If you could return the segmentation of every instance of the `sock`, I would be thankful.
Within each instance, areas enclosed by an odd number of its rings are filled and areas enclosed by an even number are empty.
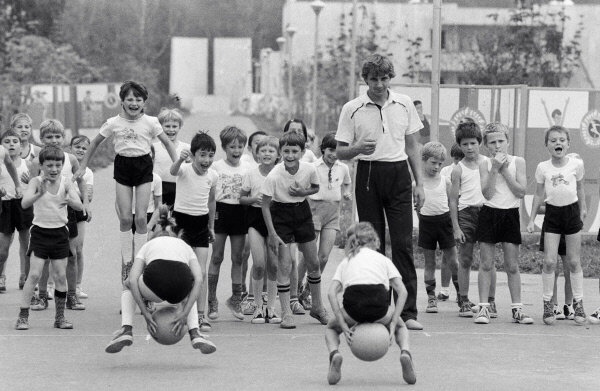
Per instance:
[[[452,282],[454,286],[457,293],[459,292],[458,276],[457,274],[453,274],[452,277]]]
[[[554,287],[554,272],[550,273],[546,273],[542,271],[543,293],[543,300],[545,301],[549,301],[552,299]]]
[[[340,352],[336,349],[331,352],[330,353],[329,358],[330,363],[332,359],[335,354],[339,353]]]
[[[248,293],[247,287],[245,283],[246,282],[242,283],[242,292],[244,293]]]
[[[285,285],[283,284],[279,284],[278,283],[277,288],[279,295],[282,312],[282,316],[286,314],[291,314],[290,301],[290,285],[289,283]]]
[[[269,280],[267,284],[267,308],[272,309],[275,307],[276,298],[277,294],[277,285],[276,281],[273,281]]]
[[[469,301],[468,296],[469,295],[460,295],[459,304],[464,302],[468,302]]]
[[[126,264],[132,261],[133,245],[132,241],[133,241],[134,236],[131,230],[123,232],[120,232],[120,242],[122,262]]]
[[[450,288],[449,286],[445,287],[442,286],[440,289],[440,293],[445,295],[448,296],[449,296],[450,292]]]
[[[583,296],[583,271],[579,271],[578,273],[571,272],[570,275],[571,287],[572,285],[573,299],[574,301],[578,301],[582,300]]]
[[[254,300],[257,307],[257,308],[261,309],[264,303],[263,304],[262,293],[262,278],[256,280],[253,276],[252,281],[252,286],[254,290],[254,291],[249,294],[248,300],[250,300],[251,295]]]
[[[436,282],[436,280],[434,279],[432,280],[425,280],[425,288],[428,296],[435,296]]]
[[[45,298],[47,299],[48,298],[48,294],[47,291],[40,291],[38,295],[38,296],[40,299]]]
[[[521,303],[512,303],[511,305],[511,309],[517,309],[522,308],[523,304]]]
[[[22,318],[28,318],[29,314],[29,307],[25,308],[20,308],[19,317]]]
[[[299,301],[298,296],[291,296],[290,298],[290,302],[293,303],[293,302],[297,302]]]
[[[141,234],[136,232],[133,236],[133,244],[134,248],[133,249],[135,255],[147,241],[147,237],[148,237],[147,233],[145,233]]]
[[[214,302],[217,300],[216,296],[217,282],[218,284],[219,275],[208,274],[208,301],[210,302]]]
[[[57,320],[64,317],[64,313],[66,301],[66,292],[62,291],[55,290],[54,292],[55,308],[56,310],[55,317]]]
[[[197,310],[197,305],[198,304],[194,303],[187,317],[187,324],[188,330],[199,329],[199,322]]]
[[[242,297],[242,284],[238,284],[232,283],[232,298],[236,300],[241,301]]]
[[[121,296],[121,322],[122,326],[129,325],[133,325],[133,318],[135,311],[136,307],[136,303],[130,290],[123,290]]]
[[[122,328],[123,328],[125,332],[132,332],[132,326],[130,325],[123,325]]]
[[[310,291],[312,298],[312,311],[316,311],[323,308],[321,293],[321,276],[319,275],[315,277],[311,276],[312,275],[307,275],[307,280],[309,285]]]
[[[490,303],[495,301],[495,298],[493,297],[488,297],[488,302],[490,302]]]

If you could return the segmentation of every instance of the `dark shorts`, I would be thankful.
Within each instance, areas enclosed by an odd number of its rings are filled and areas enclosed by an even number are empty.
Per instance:
[[[69,231],[69,239],[77,238],[78,234],[78,226],[77,228],[78,218],[77,211],[68,206],[67,207],[67,212],[68,218],[67,227]],[[78,212],[81,213],[83,212]]]
[[[30,229],[30,238],[27,255],[31,255],[32,254],[41,259],[59,259],[68,258],[71,254],[69,244],[69,232],[67,226],[56,228],[42,228],[35,225],[32,225]]]
[[[446,249],[454,247],[456,243],[454,239],[452,223],[449,211],[441,215],[433,216],[418,215],[419,219],[419,229],[418,246],[424,249],[431,250],[436,250],[438,243],[440,249]]]
[[[307,200],[299,203],[283,203],[272,201],[270,208],[274,228],[277,234],[286,244],[293,243],[306,243],[315,240],[316,236],[311,211]]]
[[[239,235],[247,235],[246,212],[246,206],[238,204],[228,204],[217,201],[216,206],[215,225],[214,229],[216,234],[224,234],[232,236]]]
[[[208,214],[204,215],[195,216],[175,211],[174,210],[173,215],[179,228],[181,228],[183,232],[181,238],[183,240],[191,247],[201,247],[208,248],[209,242],[208,219]]]
[[[351,285],[346,288],[343,295],[343,307],[350,317],[359,323],[370,322],[374,322],[384,317],[387,313],[390,303],[390,291],[386,289],[382,283],[377,285]]]
[[[561,235],[560,237],[558,251],[558,255],[562,256],[566,256],[566,242],[565,235]],[[540,237],[539,250],[539,251],[544,252],[545,229],[543,224]]]
[[[132,228],[132,232],[134,235],[136,231],[135,216],[135,212],[132,216],[133,220],[131,230]],[[152,217],[153,213],[148,213],[146,214],[147,220],[146,218],[147,223],[149,223]]]
[[[579,202],[574,203],[569,205],[558,207],[550,204],[546,204],[545,216],[543,225],[544,225],[545,232],[566,235],[571,235],[580,231],[583,227],[583,223],[580,218]]]
[[[465,237],[465,242],[475,243],[477,239],[477,228],[479,216],[480,207],[471,206],[464,209],[458,211],[458,222],[459,226]]]
[[[262,212],[262,208],[261,208],[251,206],[246,209],[246,217],[248,228],[252,228],[256,230],[262,237],[266,238],[268,235],[268,231]]]
[[[143,280],[147,287],[161,299],[170,303],[175,304],[179,303],[189,295],[194,283],[194,278],[189,266],[182,262],[170,260],[157,259],[149,263],[145,268],[143,274]]]
[[[2,200],[0,208],[0,232],[6,235],[12,235],[16,229],[16,231],[22,231],[31,227],[33,218],[33,207],[23,209],[21,205],[21,199],[13,199],[11,200]]]
[[[151,183],[153,180],[153,162],[150,154],[136,157],[126,157],[117,154],[114,161],[114,178],[116,182],[125,186],[132,187],[138,186],[147,183]]]
[[[311,213],[313,217],[313,223],[316,231],[320,231],[324,229],[332,229],[338,231],[340,230],[339,218],[340,212],[340,201],[335,201],[313,200],[309,199],[309,204],[311,208]]]
[[[484,205],[480,210],[477,231],[477,241],[485,243],[510,243],[518,245],[522,243],[521,238],[519,208],[504,209],[492,208]]]
[[[162,202],[168,206],[172,209],[175,201],[176,183],[163,181],[162,184]]]

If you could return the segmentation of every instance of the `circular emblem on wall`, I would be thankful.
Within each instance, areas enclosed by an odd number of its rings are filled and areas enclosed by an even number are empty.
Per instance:
[[[587,113],[583,118],[580,127],[582,139],[587,146],[594,148],[600,148],[600,111],[596,110],[592,110]]]
[[[105,106],[110,109],[113,109],[118,107],[119,103],[119,97],[116,93],[112,92],[108,92],[106,96],[104,102]]]
[[[461,108],[453,114],[450,120],[450,131],[454,134],[457,127],[460,123],[465,122],[473,122],[479,125],[480,128],[483,128],[486,124],[485,118],[482,113],[478,110],[473,108],[467,107]]]

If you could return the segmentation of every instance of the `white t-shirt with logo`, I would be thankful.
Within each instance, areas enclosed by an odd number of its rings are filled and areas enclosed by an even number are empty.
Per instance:
[[[153,144],[155,152],[154,167],[154,172],[159,175],[163,182],[176,183],[176,177],[170,174],[170,168],[173,163],[169,154],[164,145],[160,142]],[[177,141],[177,145],[175,146],[176,152],[178,158],[183,150],[190,150],[190,144],[181,141]]]
[[[218,180],[215,197],[217,202],[220,202],[230,204],[239,204],[240,193],[242,188],[242,181],[245,173],[251,168],[240,160],[240,164],[236,167],[231,166],[224,158],[213,163],[211,167],[213,169],[218,173]]]
[[[312,185],[318,185],[319,181],[316,170],[313,164],[299,161],[299,167],[297,172],[293,175],[286,171],[284,163],[277,164],[267,176],[260,191],[265,195],[272,197],[273,201],[284,203],[295,203],[304,201],[307,197],[303,196],[293,196],[289,194],[289,187],[295,184],[299,188],[308,188]]]
[[[114,139],[113,141],[115,152],[119,155],[127,157],[136,157],[146,155],[151,152],[151,146],[154,138],[164,132],[157,118],[144,114],[135,120],[128,120],[118,115],[107,120],[102,126],[100,130],[100,134],[107,138],[114,134]]]
[[[562,167],[555,167],[550,160],[539,163],[536,169],[535,176],[537,184],[544,184],[546,197],[545,202],[554,206],[564,206],[572,204],[578,201],[577,190],[577,181],[583,180],[584,172],[584,164],[582,160],[574,158],[567,158],[570,160]]]
[[[177,178],[176,185],[176,192],[174,206],[175,211],[194,216],[206,215],[209,213],[208,206],[209,195],[211,188],[216,188],[218,178],[218,174],[211,168],[203,175],[197,174],[191,163],[183,163],[180,168]]]

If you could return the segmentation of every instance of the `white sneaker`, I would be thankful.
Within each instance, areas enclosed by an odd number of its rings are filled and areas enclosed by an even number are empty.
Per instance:
[[[88,298],[88,294],[82,291],[81,286],[77,286],[76,290],[76,294],[78,298],[82,299],[86,299]]]
[[[489,324],[490,320],[490,318],[488,306],[480,305],[480,309],[478,314],[476,318],[475,319],[475,323],[480,324]]]
[[[554,312],[556,320],[565,320],[566,318],[564,313],[563,313],[558,305],[554,305]]]

